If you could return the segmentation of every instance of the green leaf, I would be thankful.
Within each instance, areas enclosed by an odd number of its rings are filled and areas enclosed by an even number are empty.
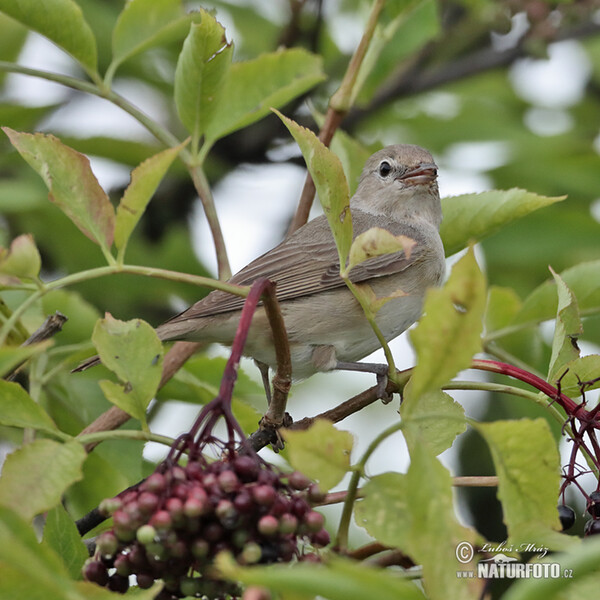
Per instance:
[[[112,244],[113,239],[115,215],[110,201],[91,170],[88,158],[65,145],[52,135],[19,133],[7,127],[2,127],[12,144],[22,156],[42,178],[49,190],[49,197],[75,224],[86,236],[97,243],[107,252]]]
[[[233,46],[227,42],[224,28],[206,10],[201,10],[201,24],[191,24],[190,31],[185,41],[178,60],[175,74],[174,95],[179,118],[192,136],[192,143],[195,150],[200,139],[212,121],[222,99],[222,93],[232,58]]]
[[[579,357],[579,349],[577,345],[577,339],[583,332],[577,301],[572,292],[557,273],[551,270],[557,285],[558,297],[558,304],[552,348],[548,374],[548,381],[552,382],[563,373],[566,364]]]
[[[408,259],[416,241],[402,235],[396,236],[383,228],[373,227],[368,230],[358,235],[352,243],[349,253],[348,265],[346,270],[348,271],[353,267],[371,258],[382,255],[403,251]]]
[[[377,600],[425,600],[424,596],[415,583],[389,570],[370,567],[362,563],[338,557],[331,557],[323,564],[310,564],[303,561],[292,566],[282,564],[266,566],[241,567],[229,554],[221,553],[216,560],[216,567],[226,578],[240,581],[246,585],[266,587],[285,596],[285,598],[308,599],[318,596],[333,600],[364,600],[371,597],[376,590]]]
[[[72,0],[0,0],[0,10],[27,27],[43,35],[67,52],[78,61],[92,78],[97,75],[97,51],[95,37],[89,25],[85,20],[80,7]]]
[[[600,562],[600,539],[592,537],[577,544],[562,553],[554,553],[539,562],[559,563],[561,577],[550,577],[522,579],[514,582],[503,596],[503,600],[593,600],[597,597],[598,583],[598,566]],[[580,591],[578,583],[589,582],[585,587],[589,594],[574,594],[576,589]]]
[[[115,233],[115,245],[123,256],[128,240],[160,182],[179,152],[186,145],[184,143],[175,147],[167,149],[146,160],[132,171],[130,184],[125,191],[116,212]]]
[[[600,313],[600,260],[596,260],[578,264],[561,272],[560,277],[577,298],[580,314],[587,315]],[[550,279],[539,286],[524,300],[522,308],[514,319],[513,324],[518,324],[543,321],[555,318],[558,304],[555,280]]]
[[[451,475],[430,452],[426,446],[416,445],[411,451],[411,464],[406,475],[395,473],[387,473],[373,477],[364,488],[365,498],[356,504],[356,521],[381,543],[399,548],[423,568],[423,585],[428,598],[435,600],[463,599],[469,597],[465,583],[456,576],[457,570],[469,569],[466,565],[459,564],[456,559],[456,549],[459,542],[473,541],[473,533],[458,523],[453,508]]]
[[[52,549],[63,561],[72,579],[80,579],[82,566],[89,556],[87,549],[81,538],[76,525],[63,506],[59,504],[49,511],[46,518],[43,535],[43,544]]]
[[[282,432],[285,441],[290,463],[296,469],[318,482],[322,491],[327,491],[339,483],[348,471],[350,466],[350,455],[353,444],[353,438],[350,432],[338,430],[330,421],[319,419],[307,430],[303,431],[286,430]]]
[[[10,249],[7,250],[0,247],[0,281],[4,275],[14,276],[20,279],[24,278],[29,279],[37,279],[41,268],[41,258],[32,235],[28,234],[23,234],[14,239],[11,244]]]
[[[348,184],[346,180],[340,160],[317,138],[313,132],[299,125],[275,110],[296,141],[303,155],[309,171],[313,179],[322,207],[327,218],[335,240],[341,265],[346,264],[353,237],[352,223],[349,202],[350,198]]]
[[[152,47],[185,37],[189,30],[191,15],[185,15],[183,9],[181,0],[129,0],[125,5],[117,20],[114,28],[112,41],[113,61],[110,70],[114,73],[118,65],[129,58]]]
[[[600,355],[594,354],[577,358],[563,365],[562,371],[558,373],[560,380],[560,384],[561,392],[572,398],[581,396],[582,390],[585,392],[600,388],[600,380],[598,380],[600,373]],[[553,380],[549,379],[551,383],[556,384],[559,378]],[[564,372],[564,376],[560,377]]]
[[[28,428],[49,432],[56,432],[57,428],[52,420],[40,405],[35,402],[20,385],[12,382],[4,381],[0,380],[0,424],[11,427]]]
[[[423,395],[442,386],[450,380],[461,370],[469,366],[473,355],[480,350],[481,342],[482,319],[486,300],[485,281],[475,259],[473,250],[471,247],[466,255],[455,264],[448,280],[442,289],[430,289],[426,296],[424,307],[424,315],[415,329],[411,331],[411,340],[417,354],[417,362],[406,393],[405,402],[418,402]]]
[[[508,543],[518,546],[522,543],[544,544],[553,549],[566,548],[573,539],[557,533],[561,529],[556,508],[556,499],[560,484],[560,459],[555,439],[546,420],[539,418],[534,420],[527,419],[504,421],[498,421],[491,423],[473,423],[474,428],[483,436],[489,447],[498,477],[498,497],[502,504],[504,519],[509,534]]]
[[[211,121],[207,124],[206,136],[209,146],[218,139],[234,131],[248,126],[269,114],[271,108],[280,108],[324,79],[321,57],[299,48],[279,50],[275,52],[262,55],[252,60],[232,63],[215,113]]]
[[[7,456],[0,478],[0,505],[10,508],[26,519],[31,519],[36,515],[52,508],[58,504],[64,491],[73,483],[82,477],[81,467],[86,458],[86,453],[81,444],[75,442],[61,443],[45,439],[40,439],[26,445]]]
[[[117,375],[122,384],[106,380],[100,382],[101,387],[108,400],[129,414],[145,423],[145,411],[150,401],[154,396],[159,385],[162,373],[163,350],[162,345],[155,331],[150,325],[139,319],[124,322],[115,319],[108,313],[105,318],[97,322],[92,338],[103,364]]]
[[[21,346],[17,347],[13,346],[6,346],[0,347],[0,378],[11,372],[24,361],[38,353],[45,351],[52,343],[51,339],[38,344],[26,346]]]
[[[562,200],[565,196],[557,197],[545,197],[523,190],[515,188],[507,191],[495,190],[480,193],[468,194],[444,198],[442,202],[443,219],[440,232],[447,256],[454,254],[473,242],[478,241],[517,219],[521,218],[534,211]]]
[[[451,396],[439,390],[434,390],[419,397],[418,402],[402,402],[400,412],[404,426],[403,430],[409,449],[413,448],[415,444],[426,443],[436,456],[451,446],[457,436],[466,431],[466,421],[463,408],[459,403],[455,402]]]

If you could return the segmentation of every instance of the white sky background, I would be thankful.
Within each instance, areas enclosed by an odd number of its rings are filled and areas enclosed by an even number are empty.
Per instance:
[[[234,272],[280,241],[266,236],[264,232],[283,232],[299,196],[304,178],[304,169],[288,164],[277,164],[262,167],[243,166],[223,179],[213,190],[220,219]],[[567,109],[581,98],[590,67],[587,57],[577,42],[567,41],[550,46],[548,60],[520,60],[511,70],[510,79],[518,94],[535,105],[528,113],[523,126],[540,135],[553,135],[570,129],[571,121]],[[441,196],[489,190],[491,183],[484,170],[505,163],[510,154],[510,148],[498,142],[474,143],[456,143],[444,155],[435,157],[440,167],[439,182]],[[94,97],[82,97],[44,122],[42,129],[60,135],[90,136],[98,134],[148,140],[148,133],[130,117],[109,103]],[[374,384],[374,375],[354,373],[331,373],[317,375],[294,388],[288,409],[294,418],[317,414]],[[39,79],[9,74],[7,99],[35,105],[63,101],[71,92],[60,86]],[[396,397],[388,407],[378,403],[345,420],[339,427],[356,433],[356,456],[360,455],[379,430],[380,423],[393,418],[399,402]],[[71,59],[43,38],[32,34],[20,59],[22,65],[67,73],[71,67]],[[368,470],[370,475],[390,470],[405,470],[409,462],[399,433],[382,444],[369,463]],[[174,436],[187,428],[197,412],[197,407],[182,403],[176,410],[172,406],[157,424],[158,432]],[[215,262],[207,226],[199,203],[191,221],[197,253],[202,262],[214,270]],[[152,116],[160,114],[162,101],[141,85],[116,81],[116,89]],[[105,190],[129,182],[128,170],[109,161],[91,157],[92,168]],[[398,367],[402,369],[414,365],[414,356],[405,334],[390,344]],[[484,394],[476,392],[454,393],[470,416],[477,417]],[[431,106],[456,102],[449,94],[432,92],[428,97]],[[148,457],[159,458],[164,452],[164,448],[148,445]],[[453,453],[449,450],[441,458],[452,469]],[[381,351],[364,360],[384,362]],[[243,367],[251,374],[257,373],[249,360]],[[483,375],[475,371],[464,375],[472,380]],[[337,34],[346,38],[349,30],[345,25]],[[402,140],[387,140],[383,143],[398,143]],[[232,29],[224,18],[231,36]]]

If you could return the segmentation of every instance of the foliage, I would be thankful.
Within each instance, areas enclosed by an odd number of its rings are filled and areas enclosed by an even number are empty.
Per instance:
[[[0,83],[8,93],[18,74],[57,83],[69,92],[60,103],[4,101],[0,106],[4,134],[0,201],[0,438],[10,449],[0,476],[0,597],[109,598],[116,594],[79,580],[86,553],[73,521],[90,515],[101,500],[136,484],[156,467],[142,456],[143,441],[169,445],[175,441],[155,433],[157,411],[177,400],[204,405],[217,394],[225,362],[199,353],[165,384],[163,348],[151,327],[170,316],[173,297],[189,304],[213,287],[247,297],[248,289],[228,284],[229,261],[211,189],[243,163],[267,164],[294,138],[308,167],[337,244],[342,275],[367,256],[410,249],[410,242],[374,230],[353,239],[347,203],[366,156],[387,143],[416,143],[430,149],[444,172],[454,167],[485,177],[494,190],[443,198],[442,239],[453,265],[444,288],[429,291],[422,319],[409,335],[416,356],[414,368],[397,374],[391,350],[384,344],[394,390],[403,394],[399,417],[389,404],[373,438],[359,457],[356,436],[333,425],[366,397],[360,394],[304,430],[284,430],[283,468],[301,470],[328,492],[325,503],[341,503],[341,513],[327,525],[336,543],[319,553],[322,561],[245,567],[220,554],[215,562],[222,576],[245,584],[249,599],[259,585],[281,598],[481,598],[484,579],[459,576],[501,553],[531,564],[558,562],[563,577],[512,582],[505,598],[594,598],[597,593],[599,509],[594,499],[600,470],[599,417],[590,392],[600,386],[600,356],[592,351],[600,342],[600,254],[597,203],[600,175],[597,130],[600,35],[592,19],[593,2],[382,0],[343,0],[335,14],[326,0],[318,12],[307,2],[274,3],[273,13],[257,3],[216,0],[195,11],[179,0],[0,0]],[[515,82],[518,67],[566,48],[580,52],[588,67],[587,84],[577,101],[527,100]],[[75,114],[82,96],[94,97],[132,117],[149,135],[125,139],[114,130],[100,136],[61,130],[61,116]],[[219,272],[215,280],[195,257],[187,220],[198,196],[209,224]],[[68,74],[28,67],[20,53],[40,34],[66,54]],[[258,385],[240,372],[232,408],[246,436],[256,430]],[[411,462],[406,472],[370,473],[369,459],[401,433]],[[91,165],[101,157],[132,171],[125,189],[102,189]],[[574,535],[562,534],[556,506],[567,501],[590,513],[584,541],[580,517]],[[30,341],[30,336],[57,310],[69,317],[65,328],[50,341]],[[458,519],[452,492],[461,485],[498,492],[477,503],[469,493],[460,493],[470,519]],[[456,389],[481,390],[481,408],[474,419],[450,394]],[[364,27],[350,57],[337,28],[338,16]],[[69,371],[93,351],[92,340],[106,367],[75,375]],[[484,475],[493,470],[495,477],[453,477],[439,455],[455,444],[456,475]],[[356,288],[355,292],[370,322],[383,302]],[[128,93],[132,81],[159,101],[141,108]],[[571,124],[556,134],[538,124],[549,114]],[[493,373],[486,381],[465,381],[459,373],[470,367]],[[123,428],[105,422],[119,408],[134,418]],[[481,167],[466,150],[484,153],[495,148],[492,162]],[[148,600],[161,592],[159,585],[127,593]],[[38,515],[46,516],[41,543],[32,525]],[[339,390],[322,387],[319,394],[341,401]],[[570,441],[568,457],[560,459],[561,439]],[[358,529],[372,537],[373,543],[356,542]],[[493,516],[499,501],[503,517]]]

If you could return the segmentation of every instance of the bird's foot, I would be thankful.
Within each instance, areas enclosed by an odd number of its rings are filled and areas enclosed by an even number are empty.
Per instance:
[[[259,423],[260,429],[268,431],[270,435],[270,443],[274,452],[277,453],[284,449],[284,441],[279,428],[288,427],[293,423],[292,417],[286,412],[281,423],[276,423],[273,421],[266,415],[262,417]]]
[[[393,399],[393,393],[387,392],[388,380],[388,374],[389,368],[387,364],[377,363],[347,362],[339,361],[335,365],[335,370],[341,370],[376,373],[377,385],[376,389],[378,398],[381,399],[384,404],[388,404]]]

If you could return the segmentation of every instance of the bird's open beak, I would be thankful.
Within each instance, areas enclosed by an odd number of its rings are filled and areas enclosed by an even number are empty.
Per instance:
[[[407,171],[397,178],[407,185],[412,185],[428,184],[434,181],[437,176],[437,166],[432,163],[423,163]]]

